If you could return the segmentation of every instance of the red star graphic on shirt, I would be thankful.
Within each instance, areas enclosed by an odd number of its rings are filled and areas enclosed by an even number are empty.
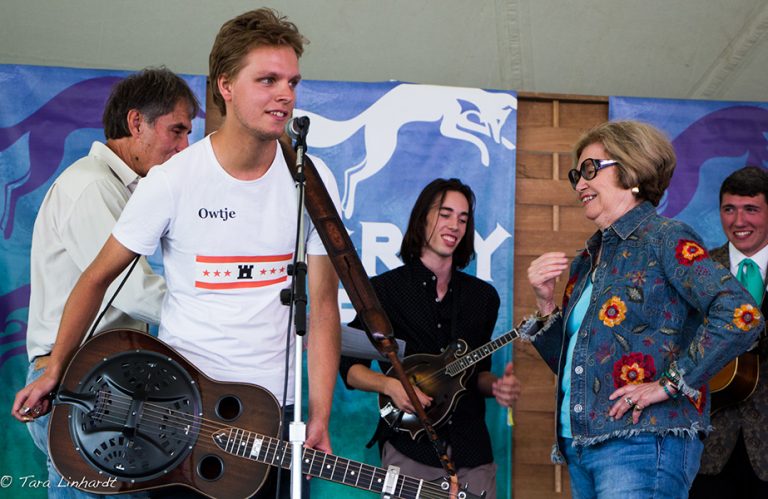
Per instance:
[[[224,274],[227,278],[228,277],[232,274],[231,273],[228,269],[227,272],[226,270]]]
[[[267,271],[265,270],[267,269],[261,269],[260,273],[261,275],[265,275]]]
[[[279,270],[281,274],[282,273],[285,271],[285,267],[283,265],[282,268],[281,266]]]
[[[208,270],[204,270],[203,273],[203,275],[207,277],[210,274]]]
[[[277,270],[276,268],[272,268],[271,270],[270,268],[270,272],[271,274],[275,274]]]
[[[217,270],[214,272],[214,276],[219,277],[221,274],[221,272]]]

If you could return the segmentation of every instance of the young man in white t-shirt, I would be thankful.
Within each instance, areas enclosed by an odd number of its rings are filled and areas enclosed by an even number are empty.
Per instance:
[[[159,336],[209,376],[222,381],[248,382],[262,385],[282,401],[288,307],[280,304],[279,294],[290,282],[285,269],[292,259],[295,245],[297,204],[294,185],[277,141],[294,109],[296,84],[301,80],[298,64],[304,41],[296,26],[267,8],[241,14],[223,25],[215,41],[209,60],[213,99],[225,118],[219,130],[157,168],[141,182],[105,246],[79,280],[66,305],[47,372],[20,392],[13,409],[18,418],[47,413],[50,408],[45,396],[55,388],[87,328],[95,316],[105,290],[137,254],[150,254],[161,243],[168,289],[163,305]],[[306,233],[311,328],[308,347],[309,413],[305,445],[330,452],[329,417],[340,352],[339,316],[337,303],[338,279],[312,223]],[[319,172],[338,207],[338,191],[329,171]],[[287,397],[286,405],[293,404],[292,396]]]

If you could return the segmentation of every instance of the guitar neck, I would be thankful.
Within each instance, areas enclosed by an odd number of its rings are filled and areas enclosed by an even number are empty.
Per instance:
[[[403,475],[398,475],[391,478],[392,484],[387,482],[387,470],[313,449],[304,448],[302,459],[302,474],[382,494],[387,486],[387,492],[394,498],[410,499],[429,498],[450,498],[449,494],[434,483]],[[291,446],[289,442],[236,428],[229,427],[212,433],[213,441],[225,452],[258,462],[287,469],[291,469]]]
[[[512,329],[506,333],[474,350],[454,361],[447,364],[445,370],[449,375],[454,376],[473,366],[480,361],[504,346],[519,336],[517,329]]]

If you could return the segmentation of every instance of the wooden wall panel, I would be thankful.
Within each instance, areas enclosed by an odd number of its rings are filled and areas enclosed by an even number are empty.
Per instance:
[[[569,255],[573,255],[577,249],[582,248],[587,236],[589,236],[593,231],[586,234],[578,232],[564,231],[558,231],[555,238],[550,230],[545,229],[532,231],[515,231],[515,255],[533,255],[538,256],[544,252],[555,251],[562,251]],[[549,209],[546,206],[541,209]]]
[[[553,474],[553,465],[516,464],[513,473],[513,482],[523,482],[530,485],[523,491],[516,490],[513,496],[517,499],[545,499],[570,497],[570,485],[567,472],[565,471],[565,467],[560,468],[561,473]]]
[[[521,205],[568,206],[579,206],[580,203],[568,181],[547,179],[531,179],[521,178],[516,181],[516,202]],[[550,157],[550,169],[552,160]]]
[[[552,179],[552,155],[547,153],[523,151],[517,150],[517,168],[516,179]]]
[[[561,126],[578,128],[584,131],[601,122],[607,120],[607,98],[601,97],[595,97],[592,101],[576,99],[572,100],[560,100],[560,106],[559,117]],[[589,99],[587,96],[581,99]]]
[[[607,98],[519,93],[518,98],[518,142],[517,146],[514,293],[513,315],[515,323],[535,311],[535,300],[527,279],[527,268],[536,257],[547,251],[563,251],[570,256],[583,247],[586,240],[595,230],[594,225],[584,218],[582,208],[567,179],[567,173],[573,163],[571,149],[583,132],[607,119]],[[531,345],[517,342],[514,349],[515,371],[523,385],[523,392],[515,410],[515,430],[513,434],[513,463],[512,492],[515,499],[537,499],[570,498],[570,488],[566,467],[550,464],[550,451],[555,439],[555,401],[556,377]],[[558,299],[562,294],[566,279],[562,277],[555,288]]]
[[[525,97],[519,94],[518,115],[518,124],[522,123],[526,123],[526,127],[538,127],[551,126],[553,122],[552,119],[553,98],[546,98],[538,99]]]
[[[525,147],[525,151],[544,152],[552,152],[569,153],[574,143],[576,142],[583,132],[582,128],[540,127],[518,128],[518,143],[520,148]]]

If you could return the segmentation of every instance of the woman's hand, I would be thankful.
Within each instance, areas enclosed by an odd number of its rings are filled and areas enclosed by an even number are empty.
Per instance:
[[[550,252],[542,255],[532,262],[528,269],[528,278],[531,285],[536,296],[537,307],[542,315],[549,315],[556,307],[553,299],[556,280],[568,266],[568,260],[564,252]]]
[[[609,411],[608,415],[614,419],[621,419],[627,411],[631,410],[634,425],[638,423],[644,409],[653,404],[667,400],[669,397],[661,385],[657,382],[651,382],[639,384],[628,384],[616,390],[609,396],[609,400],[617,400]]]

